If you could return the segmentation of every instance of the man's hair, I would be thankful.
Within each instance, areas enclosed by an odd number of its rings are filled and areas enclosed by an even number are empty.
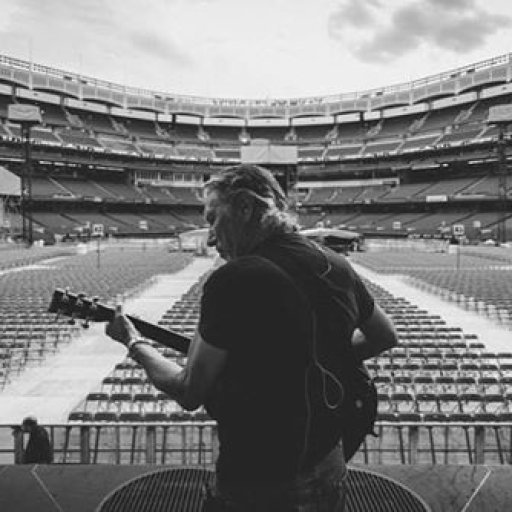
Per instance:
[[[215,191],[219,194],[222,200],[231,205],[234,198],[241,192],[247,193],[257,200],[257,206],[258,218],[261,228],[269,232],[289,232],[297,229],[296,221],[287,211],[287,202],[286,197],[277,180],[268,169],[255,165],[242,164],[237,166],[228,167],[211,178],[204,186],[205,192]]]
[[[28,416],[23,419],[22,425],[28,427],[37,425],[37,418],[34,416]]]

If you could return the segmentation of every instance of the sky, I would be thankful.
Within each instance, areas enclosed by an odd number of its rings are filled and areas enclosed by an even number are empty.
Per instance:
[[[9,56],[124,85],[169,93],[206,97],[258,99],[320,96],[358,91],[407,82],[512,52],[512,2],[508,0],[0,0],[0,53]]]

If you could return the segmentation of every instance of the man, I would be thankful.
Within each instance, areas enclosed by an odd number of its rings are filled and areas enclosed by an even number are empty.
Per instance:
[[[53,461],[53,451],[46,430],[38,424],[37,419],[33,416],[27,416],[22,423],[22,431],[30,433],[29,440],[23,454],[23,464],[51,464]]]
[[[296,225],[287,213],[285,196],[272,174],[262,167],[242,165],[227,169],[205,184],[205,217],[210,226],[209,242],[227,262],[211,274],[203,289],[199,327],[190,347],[186,367],[182,368],[161,356],[158,351],[145,342],[125,317],[119,315],[107,328],[107,334],[128,346],[131,354],[146,370],[151,381],[187,409],[194,409],[203,404],[218,424],[220,447],[215,486],[207,510],[236,511],[293,511],[330,512],[344,510],[346,471],[341,443],[340,416],[345,390],[342,384],[344,369],[396,345],[396,333],[390,320],[375,303],[362,282],[344,258],[318,246],[298,234]]]

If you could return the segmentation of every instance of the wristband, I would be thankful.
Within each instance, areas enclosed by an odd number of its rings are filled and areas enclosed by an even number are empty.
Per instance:
[[[138,344],[142,344],[151,345],[151,343],[145,339],[140,337],[138,337],[129,341],[126,345],[126,346],[128,350],[128,354],[133,357],[133,353],[134,347]]]

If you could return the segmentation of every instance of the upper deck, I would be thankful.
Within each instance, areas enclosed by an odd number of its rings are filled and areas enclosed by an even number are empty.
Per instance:
[[[0,54],[0,82],[27,89],[52,93],[83,101],[89,101],[124,109],[139,110],[171,115],[182,114],[203,117],[228,117],[247,119],[262,117],[287,119],[304,116],[331,116],[348,113],[377,111],[386,108],[414,105],[418,103],[454,96],[486,87],[510,82],[512,78],[512,52],[483,61],[409,82],[384,87],[320,97],[308,97],[273,99],[209,98],[136,88],[118,84],[6,56]]]

